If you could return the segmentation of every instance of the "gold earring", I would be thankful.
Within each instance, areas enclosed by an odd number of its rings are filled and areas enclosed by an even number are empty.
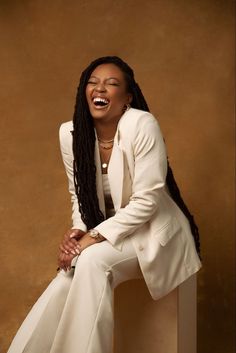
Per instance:
[[[125,112],[129,110],[131,106],[130,105],[129,103],[128,103],[124,105],[124,107],[123,111]]]

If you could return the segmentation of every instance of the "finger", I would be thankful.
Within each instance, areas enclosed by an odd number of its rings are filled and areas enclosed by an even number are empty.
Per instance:
[[[75,249],[76,254],[79,255],[80,255],[80,254],[82,251],[82,247],[78,244],[76,248]]]
[[[59,246],[60,251],[65,252],[63,253],[68,254],[73,253],[74,248],[75,250],[75,245],[71,246],[66,245],[63,243],[62,242]]]
[[[67,271],[66,260],[66,259],[68,255],[67,255],[63,253],[62,256],[62,269],[65,271]]]
[[[58,257],[58,265],[60,269],[63,269],[63,256],[62,255],[64,254],[60,253]]]
[[[71,248],[74,248],[77,244],[77,240],[74,239],[76,238],[71,238],[73,239],[67,240],[62,241],[62,244]]]
[[[68,251],[68,254],[72,254],[75,255],[75,250],[77,243],[76,245],[72,244],[63,244],[65,249]]]
[[[75,237],[79,235],[79,233],[75,231],[73,231],[69,234],[69,238],[71,238]]]
[[[73,253],[74,255],[74,250],[76,245],[72,244],[74,243],[62,242],[61,245],[62,248],[66,254]]]
[[[61,268],[64,270],[66,270],[66,256],[69,256],[63,253],[61,256],[60,261]]]
[[[59,249],[60,251],[66,254],[70,253],[68,252],[70,251],[66,250],[66,248],[61,244],[60,243]]]
[[[74,238],[78,239],[84,235],[85,234],[87,233],[79,229],[75,229],[77,230],[72,230],[72,232],[70,234],[70,238]]]
[[[80,234],[78,229],[71,229],[67,231],[64,236],[66,239],[78,236]]]
[[[66,255],[65,264],[66,269],[69,270],[71,269],[71,262],[74,256],[70,255]]]
[[[75,247],[77,244],[77,238],[73,237],[69,239],[68,238],[68,243],[72,245],[72,243]]]

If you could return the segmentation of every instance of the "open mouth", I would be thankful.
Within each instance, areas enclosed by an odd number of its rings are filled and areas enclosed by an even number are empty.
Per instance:
[[[105,98],[98,97],[94,97],[92,100],[95,106],[98,107],[104,107],[108,105],[109,104],[109,100]]]

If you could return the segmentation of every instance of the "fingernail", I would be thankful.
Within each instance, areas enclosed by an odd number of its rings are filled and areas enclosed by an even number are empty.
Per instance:
[[[80,250],[76,248],[75,250],[78,255],[82,252]]]
[[[71,250],[71,253],[74,255],[76,255],[76,251],[75,250]]]

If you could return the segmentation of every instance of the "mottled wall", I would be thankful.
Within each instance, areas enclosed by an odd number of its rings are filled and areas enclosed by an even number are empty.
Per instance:
[[[199,288],[198,341],[199,353],[233,353],[234,313],[233,289],[234,283],[233,192],[234,123],[233,119],[234,81],[234,7],[232,0],[220,0],[116,1],[75,1],[56,0],[48,2],[40,0],[0,0],[0,88],[1,102],[0,107],[1,177],[0,186],[1,238],[1,281],[0,350],[4,352],[17,328],[33,303],[55,273],[57,248],[61,236],[70,224],[70,206],[66,180],[60,156],[58,142],[58,129],[61,122],[72,119],[76,88],[81,71],[93,58],[109,54],[118,54],[130,63],[134,70],[152,111],[159,119],[166,141],[171,163],[182,192],[198,223],[201,232],[204,267],[199,276]]]

